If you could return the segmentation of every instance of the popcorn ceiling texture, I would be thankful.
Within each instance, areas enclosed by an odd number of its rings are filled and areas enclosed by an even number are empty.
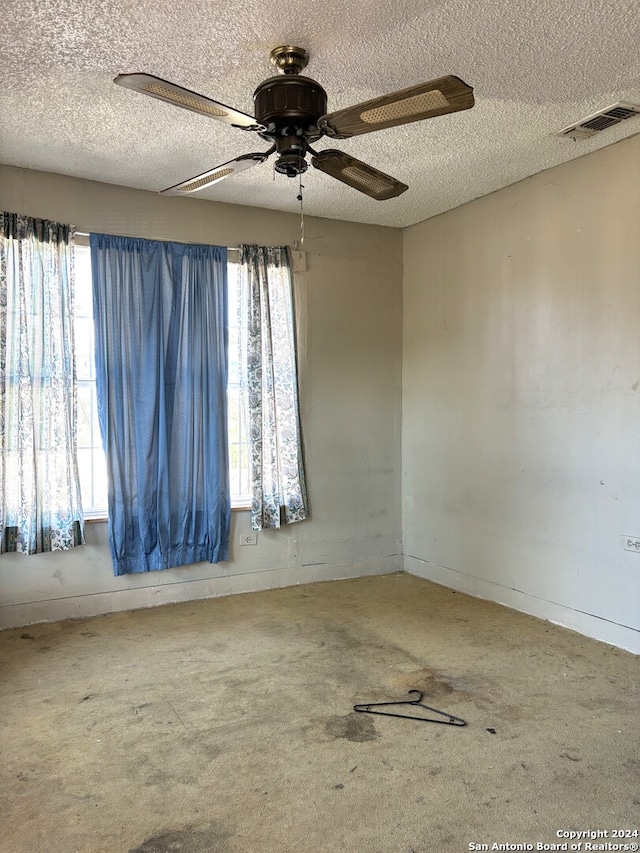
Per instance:
[[[530,1],[408,0],[400,4],[355,0],[273,2],[269,0],[183,0],[179,5],[165,0],[115,0],[74,4],[65,0],[7,0],[0,37],[0,163],[66,174],[158,192],[245,153],[265,150],[268,146],[257,136],[113,85],[117,73],[147,72],[170,80],[253,115],[253,89],[274,71],[267,58],[270,50],[281,43],[297,44],[310,50],[310,62],[304,74],[318,80],[328,93],[330,111],[447,74],[456,74],[475,88],[476,106],[471,110],[337,142],[323,138],[316,148],[337,147],[410,185],[400,198],[377,202],[311,168],[303,175],[305,212],[312,215],[398,227],[407,226],[640,131],[640,119],[632,119],[578,144],[554,135],[559,129],[621,99],[640,104],[640,17],[637,0]],[[200,198],[297,212],[298,181],[273,173],[273,159],[198,194]]]

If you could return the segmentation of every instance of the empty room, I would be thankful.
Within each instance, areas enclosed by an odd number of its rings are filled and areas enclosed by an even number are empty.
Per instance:
[[[8,0],[0,33],[0,501],[0,853],[453,853],[477,850],[638,851],[640,824],[640,78],[638,3],[496,2],[319,3],[198,2],[24,3]]]

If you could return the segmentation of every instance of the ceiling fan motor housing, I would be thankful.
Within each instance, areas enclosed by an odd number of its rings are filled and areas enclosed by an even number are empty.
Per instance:
[[[318,138],[317,121],[327,110],[327,96],[325,90],[314,80],[294,74],[287,75],[269,78],[259,85],[254,93],[255,113],[256,121],[265,126],[267,130],[259,134],[264,138],[274,140],[279,157],[275,165],[275,170],[292,178],[306,170],[307,140]]]
[[[259,85],[254,92],[255,116],[257,121],[267,127],[275,125],[276,133],[287,127],[293,132],[297,129],[307,130],[316,124],[317,120],[327,112],[327,96],[325,90],[316,82],[310,78],[292,74],[269,78]]]

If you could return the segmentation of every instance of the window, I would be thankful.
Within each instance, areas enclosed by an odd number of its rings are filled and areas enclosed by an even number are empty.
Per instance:
[[[94,355],[94,335],[90,253],[89,245],[75,245],[75,273],[74,327],[78,397],[77,420],[78,465],[84,518],[105,517],[107,510],[107,476],[106,461],[102,445],[98,420]]]
[[[94,356],[94,336],[90,249],[87,238],[76,236],[75,263],[76,269],[74,326],[78,391],[78,460],[84,517],[88,519],[103,518],[107,515],[107,470],[98,421]],[[251,498],[246,386],[242,379],[240,349],[239,264],[229,260],[228,267],[229,368],[228,381],[228,431],[231,501],[233,508],[250,506]]]
[[[240,274],[240,264],[234,261],[228,261],[228,324],[229,330],[228,357],[228,430],[231,500],[233,506],[250,506],[251,500],[250,450],[249,443],[247,386],[243,379],[241,348],[241,335],[242,323],[239,280]]]

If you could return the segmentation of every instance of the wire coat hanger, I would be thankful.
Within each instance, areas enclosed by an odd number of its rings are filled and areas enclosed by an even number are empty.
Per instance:
[[[408,694],[417,694],[417,698],[412,700],[388,702],[361,704],[357,704],[353,706],[353,710],[357,712],[381,715],[449,725],[460,726],[466,726],[466,721],[449,713],[438,710],[422,703],[424,693],[416,689],[411,689]],[[434,719],[430,717],[395,713],[389,711],[373,710],[372,709],[392,706],[398,707],[407,706],[422,708],[443,718],[444,719]]]

